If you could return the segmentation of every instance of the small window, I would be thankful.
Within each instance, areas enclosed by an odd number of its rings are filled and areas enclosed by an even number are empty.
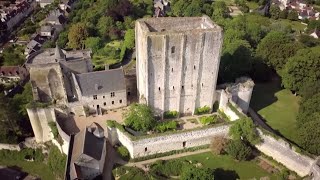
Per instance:
[[[160,87],[158,88],[159,90],[160,92]]]
[[[175,89],[173,85],[173,91]]]
[[[171,49],[171,53],[175,53],[175,46],[172,46]]]
[[[203,88],[203,84],[202,82],[202,86]]]
[[[195,71],[196,67],[194,64],[194,69]]]
[[[145,152],[147,152],[147,147],[145,147]]]
[[[122,100],[119,100],[120,105],[122,102]]]
[[[105,97],[106,96],[103,96],[103,100]]]
[[[114,101],[112,101],[112,104],[114,104]]]
[[[104,102],[104,106],[106,106],[106,102]]]
[[[115,92],[111,92],[111,97],[114,97],[115,96]]]
[[[97,95],[93,95],[93,99],[96,100],[97,99]]]
[[[130,96],[130,92],[127,92],[127,95]]]
[[[184,141],[183,143],[183,147],[184,149],[186,145],[186,141]]]
[[[93,106],[94,108],[94,105]]]
[[[173,68],[172,67],[171,72],[173,72]]]
[[[184,86],[182,84],[182,89],[184,89]]]

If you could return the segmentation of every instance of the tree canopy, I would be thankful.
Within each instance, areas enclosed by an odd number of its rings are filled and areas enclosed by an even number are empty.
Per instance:
[[[296,91],[299,91],[305,83],[313,83],[320,79],[320,75],[320,46],[316,47],[299,50],[296,55],[290,58],[289,58],[288,62],[285,66],[282,73],[281,74],[283,83],[286,88]]]
[[[236,140],[244,140],[254,145],[260,143],[261,139],[257,133],[255,127],[251,118],[243,118],[238,120],[233,124],[232,125],[229,130],[229,133],[232,138]]]
[[[145,132],[151,130],[152,130],[156,123],[155,118],[154,118],[152,109],[148,106],[144,104],[131,104],[128,111],[124,114],[125,118],[125,125],[137,131],[141,131]]]
[[[77,49],[84,48],[85,42],[86,37],[87,39],[88,33],[87,28],[85,24],[83,23],[77,23],[75,24],[74,24],[70,27],[68,35],[68,41],[69,39],[68,45],[70,48]]]

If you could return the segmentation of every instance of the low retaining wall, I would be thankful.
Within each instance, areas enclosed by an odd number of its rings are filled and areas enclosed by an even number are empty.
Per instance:
[[[108,137],[114,143],[118,141],[127,148],[130,153],[131,158],[137,158],[160,153],[169,152],[175,150],[181,150],[181,149],[194,147],[211,144],[212,137],[219,135],[227,136],[229,129],[229,125],[223,125],[221,126],[213,127],[205,129],[191,131],[185,132],[178,132],[175,134],[166,135],[135,140],[131,140],[129,137],[119,130],[115,128],[108,129]]]
[[[290,144],[281,139],[276,139],[259,131],[260,136],[263,140],[263,142],[257,145],[256,146],[257,149],[267,155],[271,157],[278,162],[282,164],[290,170],[294,171],[295,172],[300,176],[302,177],[307,176],[310,172],[312,167],[315,162],[315,160],[307,156],[295,152],[294,148],[292,148]]]
[[[6,149],[7,150],[15,150],[20,151],[21,149],[19,145],[17,144],[8,144],[0,143],[0,150]]]

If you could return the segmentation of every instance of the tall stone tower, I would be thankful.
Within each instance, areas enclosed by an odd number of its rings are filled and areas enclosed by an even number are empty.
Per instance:
[[[196,108],[206,106],[212,107],[215,100],[215,92],[219,66],[222,42],[222,29],[211,21],[209,17],[205,16],[201,17],[177,17],[151,18],[141,19],[136,22],[135,30],[136,36],[137,84],[139,99],[140,103],[145,102],[153,108],[157,114],[161,114],[166,111],[176,110],[183,114],[193,114]]]

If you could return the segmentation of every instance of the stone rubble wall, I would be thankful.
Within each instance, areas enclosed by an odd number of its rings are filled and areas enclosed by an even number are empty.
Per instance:
[[[175,150],[180,150],[186,148],[196,147],[198,146],[207,145],[211,143],[213,137],[219,135],[227,136],[229,129],[229,125],[221,125],[223,126],[214,127],[206,129],[197,130],[179,133],[148,138],[136,140],[132,140],[126,135],[118,129],[109,129],[110,133],[108,139],[112,138],[112,142],[119,142],[127,148],[130,153],[131,158],[135,158],[142,157],[155,154],[169,152]]]
[[[303,177],[308,175],[309,174],[313,164],[314,164],[315,160],[307,156],[295,152],[294,148],[291,147],[290,144],[281,139],[278,139],[278,140],[273,137],[263,134],[260,130],[259,133],[263,141],[261,144],[255,145],[258,150],[271,157],[278,162],[282,164],[290,170],[296,172],[299,176]]]
[[[0,150],[15,150],[20,151],[21,149],[19,145],[17,144],[10,144],[0,143]]]

